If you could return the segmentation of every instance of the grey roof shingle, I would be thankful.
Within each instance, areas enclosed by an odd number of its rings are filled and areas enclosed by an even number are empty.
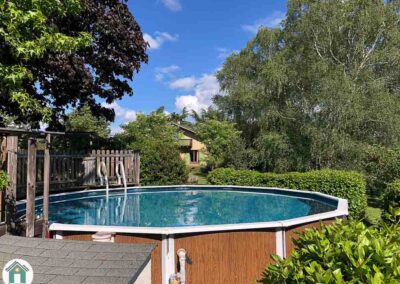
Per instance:
[[[79,241],[44,239],[31,239],[7,235],[0,237],[0,270],[10,260],[16,258],[24,259],[30,263],[33,269],[34,275],[33,283],[66,283],[70,284],[103,283],[107,284],[126,283],[132,282],[138,275],[150,259],[151,253],[155,246],[151,244],[126,244],[102,243]],[[2,282],[2,276],[0,272],[0,282]]]

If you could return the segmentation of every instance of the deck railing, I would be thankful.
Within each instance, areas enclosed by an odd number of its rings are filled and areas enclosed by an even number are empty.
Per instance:
[[[50,152],[50,191],[53,193],[68,191],[72,189],[94,187],[99,184],[99,179],[97,176],[97,168],[101,161],[104,161],[107,167],[110,185],[117,185],[117,178],[115,168],[117,162],[122,161],[125,167],[127,182],[130,185],[138,185],[140,182],[140,153],[129,150],[94,150],[90,153],[54,152]],[[26,197],[27,179],[27,150],[18,150],[17,155],[17,199],[22,199]],[[36,178],[36,196],[41,195],[43,191],[44,179],[44,151],[38,150],[36,160],[37,165]]]

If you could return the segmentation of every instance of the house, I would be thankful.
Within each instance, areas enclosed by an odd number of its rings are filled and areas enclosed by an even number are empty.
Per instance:
[[[200,166],[205,160],[205,155],[206,147],[198,138],[194,130],[186,126],[180,124],[176,124],[180,132],[180,155],[181,159],[186,161],[189,166],[195,166],[193,167]]]

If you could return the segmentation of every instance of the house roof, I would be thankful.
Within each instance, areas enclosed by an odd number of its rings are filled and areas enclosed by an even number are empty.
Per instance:
[[[27,238],[6,235],[0,238],[0,267],[3,267],[9,261],[16,258],[26,260],[33,268],[35,283],[69,283],[73,284],[106,283],[114,284],[119,283],[133,283],[150,260],[151,253],[155,246],[151,244],[130,244],[100,243],[83,241],[79,241]],[[2,276],[0,272],[0,282],[2,282]]]
[[[186,126],[180,125],[182,124],[172,123],[180,129],[184,131],[189,132],[195,135],[196,135],[196,132],[192,129]]]

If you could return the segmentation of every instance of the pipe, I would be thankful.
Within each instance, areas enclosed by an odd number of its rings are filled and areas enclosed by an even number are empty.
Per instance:
[[[185,284],[186,280],[186,272],[185,268],[186,262],[186,250],[182,248],[177,251],[178,259],[179,257],[180,270],[178,274],[180,279],[180,284]]]

